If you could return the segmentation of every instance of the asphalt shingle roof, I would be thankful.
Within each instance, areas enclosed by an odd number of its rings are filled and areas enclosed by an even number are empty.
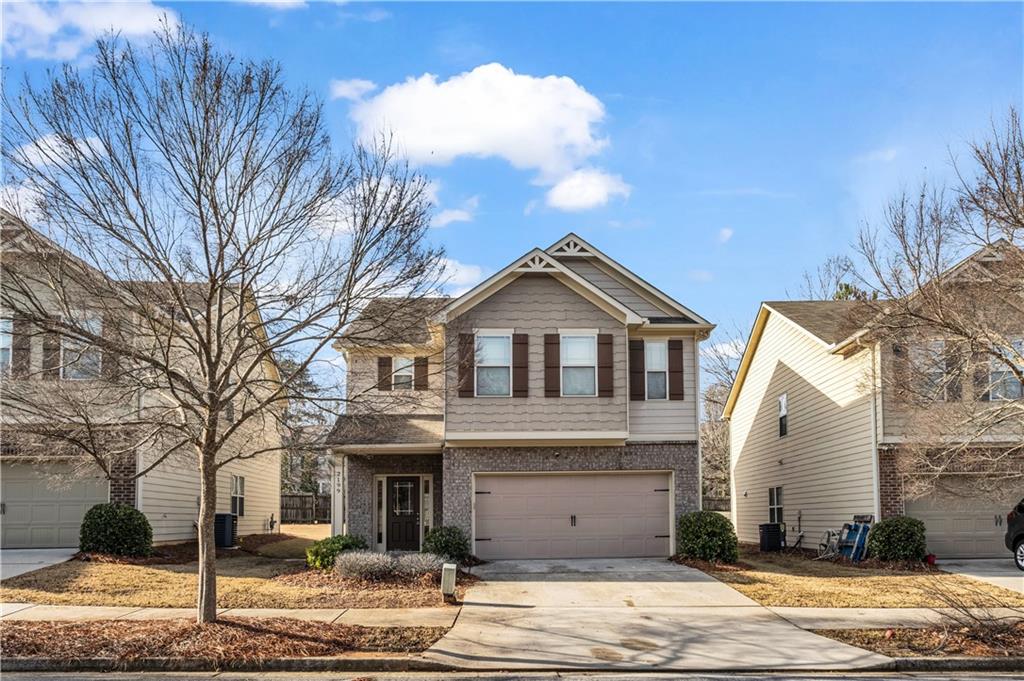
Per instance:
[[[408,415],[379,414],[375,415],[343,415],[339,417],[327,439],[327,444],[340,445],[416,444],[440,445],[444,438],[444,423],[442,415]]]
[[[342,334],[342,338],[356,344],[379,345],[412,344],[421,345],[431,341],[429,322],[452,299],[440,297],[423,297],[421,298],[379,298],[368,303],[361,313]]]
[[[873,316],[877,309],[870,304],[858,301],[766,301],[765,305],[789,319],[809,332],[829,344],[838,343],[863,327],[864,323]]]

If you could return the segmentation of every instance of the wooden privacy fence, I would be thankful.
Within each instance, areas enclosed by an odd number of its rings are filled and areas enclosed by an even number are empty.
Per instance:
[[[305,494],[281,494],[281,524],[298,524],[329,523],[331,519],[331,495]]]

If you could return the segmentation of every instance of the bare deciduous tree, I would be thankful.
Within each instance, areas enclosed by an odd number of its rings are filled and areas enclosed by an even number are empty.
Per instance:
[[[70,66],[49,74],[42,88],[26,81],[18,94],[5,98],[3,138],[4,180],[26,198],[22,215],[35,229],[11,219],[6,230],[2,307],[15,321],[15,343],[42,338],[43,367],[22,363],[3,386],[5,438],[22,437],[118,476],[118,460],[144,452],[136,477],[163,465],[189,465],[200,477],[198,622],[212,622],[217,617],[214,529],[218,471],[231,462],[281,452],[280,429],[287,399],[298,396],[336,414],[348,398],[332,374],[330,344],[370,301],[388,296],[413,303],[435,293],[442,275],[442,253],[425,242],[430,210],[426,181],[398,160],[387,141],[340,156],[332,146],[317,98],[286,88],[277,64],[243,61],[215,48],[207,37],[183,27],[164,29],[144,51],[114,36],[99,40],[95,64],[84,72]],[[386,331],[403,313],[403,301],[374,323]],[[84,381],[36,380],[63,373],[103,379]],[[323,379],[314,390],[304,380],[309,370]]]
[[[722,418],[726,401],[735,379],[739,361],[744,345],[738,330],[730,331],[718,330],[710,342],[701,350],[702,370],[710,380],[703,390],[700,434],[702,486],[703,494],[708,499],[726,499],[729,495],[730,470],[729,423]]]
[[[867,327],[894,357],[883,376],[903,424],[904,442],[899,449],[898,465],[907,478],[909,496],[918,496],[947,481],[949,473],[986,473],[959,477],[973,482],[972,489],[1024,479],[1024,401],[1020,392],[1024,374],[1024,144],[1019,115],[1011,110],[1004,127],[993,127],[991,139],[970,145],[970,164],[957,163],[960,185],[950,192],[924,186],[916,197],[901,195],[889,204],[882,228],[864,228],[857,248],[866,265],[865,285],[873,286],[877,301],[870,303],[874,318]]]

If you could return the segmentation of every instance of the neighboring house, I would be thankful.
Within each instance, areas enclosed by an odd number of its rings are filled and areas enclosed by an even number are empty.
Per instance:
[[[43,437],[12,432],[11,422],[6,419],[0,452],[0,548],[76,547],[79,540],[79,527],[85,511],[99,502],[116,502],[133,506],[144,512],[152,525],[154,541],[163,542],[195,538],[199,503],[199,476],[192,458],[167,459],[141,477],[131,480],[105,478],[93,463]],[[79,390],[99,393],[112,387],[104,353],[96,348],[63,346],[59,337],[37,332],[23,320],[0,309],[0,370],[3,381],[30,381],[43,391]],[[218,475],[217,511],[237,514],[239,535],[269,531],[271,520],[280,518],[280,462],[277,453],[235,461],[222,468]],[[1,212],[3,270],[31,262],[38,255],[29,251],[22,233],[31,228],[7,212]],[[119,426],[150,403],[148,395],[135,395],[125,400],[120,410],[93,416],[116,438]],[[120,464],[114,478],[129,478],[154,463],[155,451],[137,450],[133,459]],[[280,444],[280,435],[274,426],[261,431],[246,430],[248,446],[272,447]]]
[[[337,459],[334,530],[364,536],[376,550],[418,550],[427,529],[443,524],[461,527],[473,540],[473,552],[483,559],[637,556],[668,556],[673,552],[675,518],[700,507],[698,346],[713,326],[572,233],[545,250],[535,248],[459,298],[412,301],[398,313],[402,300],[382,300],[370,305],[337,343],[347,362],[352,410],[339,420],[331,437]]]
[[[904,493],[911,482],[898,471],[896,456],[907,441],[905,406],[895,395],[900,386],[897,366],[905,347],[876,338],[869,329],[875,307],[848,301],[789,301],[762,303],[725,408],[730,430],[732,519],[742,542],[757,542],[759,524],[778,521],[786,526],[789,545],[803,532],[803,547],[813,548],[824,530],[841,526],[856,514],[872,514],[876,519],[909,514],[926,524],[929,550],[942,557],[1005,556],[1003,536],[1005,515],[1024,494],[1024,490],[1004,489],[994,494],[972,494],[967,476],[989,475],[989,482],[999,482],[999,472],[970,471],[942,476],[941,483],[923,498]],[[988,396],[974,395],[969,378],[951,400],[988,400]],[[988,362],[980,365],[982,383],[989,385]],[[1002,443],[990,437],[984,446],[998,448]],[[1008,305],[1002,315],[1012,319]],[[1015,440],[1009,435],[1002,448]]]

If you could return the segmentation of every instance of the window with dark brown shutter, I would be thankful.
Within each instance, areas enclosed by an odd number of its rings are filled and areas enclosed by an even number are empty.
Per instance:
[[[428,372],[428,357],[416,357],[414,360],[414,386],[415,390],[427,390],[429,385]]]
[[[683,341],[679,339],[670,339],[668,342],[668,360],[669,400],[680,400],[684,399],[683,375]]]
[[[42,349],[42,376],[46,379],[60,379],[61,351],[60,337],[55,333],[47,332],[43,334]]]
[[[544,334],[544,375],[545,397],[559,397],[561,393],[560,374],[560,336],[557,334]]]
[[[474,397],[475,344],[474,334],[459,334],[457,352],[458,397]]]
[[[22,317],[15,317],[12,321],[12,341],[11,374],[15,377],[27,377],[31,370],[31,329],[29,321]]]
[[[603,397],[614,397],[613,380],[613,338],[612,334],[599,334],[597,338],[598,385],[598,396]]]
[[[630,400],[635,401],[644,401],[646,394],[646,386],[644,341],[641,339],[631,339],[628,344],[629,350],[629,384]]]
[[[528,397],[528,334],[513,334],[512,339],[512,396],[518,398],[523,398]]]
[[[383,391],[390,391],[392,388],[392,359],[390,356],[382,357],[377,358],[377,372],[378,374],[377,389]]]

